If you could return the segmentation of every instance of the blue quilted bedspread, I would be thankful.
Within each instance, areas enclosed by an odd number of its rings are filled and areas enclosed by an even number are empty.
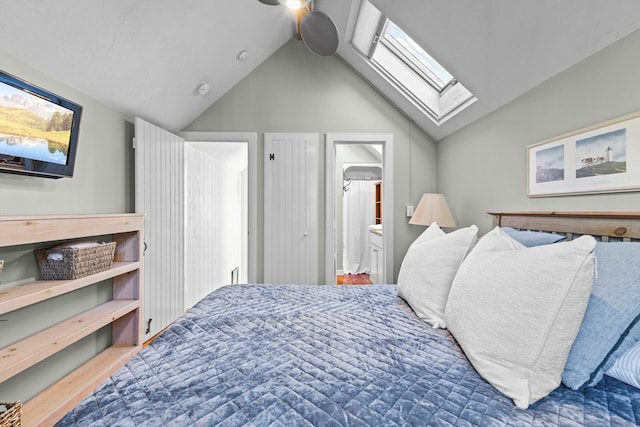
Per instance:
[[[433,329],[417,318],[405,302],[396,296],[396,287],[392,285],[357,286],[231,285],[213,292],[177,321],[59,422],[63,426],[352,426],[631,426],[640,422],[640,390],[607,377],[596,386],[584,391],[573,391],[561,386],[549,396],[523,410],[517,409],[509,398],[504,397],[478,375],[447,331]]]

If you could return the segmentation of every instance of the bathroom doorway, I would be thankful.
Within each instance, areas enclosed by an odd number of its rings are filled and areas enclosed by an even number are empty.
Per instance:
[[[337,281],[341,282],[340,277],[343,277],[343,283],[352,281],[352,277],[344,278],[346,276],[359,276],[356,283],[371,283],[372,275],[376,281],[380,279],[371,270],[371,240],[369,236],[373,231],[382,232],[382,216],[377,204],[382,203],[381,193],[379,189],[383,184],[382,177],[382,146],[378,144],[336,144],[336,171],[342,173],[342,192],[337,189],[335,202],[336,210],[336,258]]]
[[[391,283],[393,272],[393,208],[392,141],[392,134],[327,134],[327,202],[326,219],[327,223],[325,279],[327,283]]]

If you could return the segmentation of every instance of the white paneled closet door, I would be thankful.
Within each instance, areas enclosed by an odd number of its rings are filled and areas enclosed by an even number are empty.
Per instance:
[[[184,265],[185,237],[184,141],[183,139],[141,119],[135,118],[135,212],[145,214],[145,226],[144,233],[146,248],[144,258],[145,266],[143,299],[144,303],[144,340],[151,338],[184,313]]]
[[[312,133],[265,133],[264,202],[264,283],[318,284],[318,207],[319,135]]]

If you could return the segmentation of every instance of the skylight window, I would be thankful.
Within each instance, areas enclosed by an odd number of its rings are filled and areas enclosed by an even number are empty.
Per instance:
[[[368,60],[372,67],[419,109],[431,118],[438,125],[452,117],[477,100],[460,82],[399,27],[387,18],[367,0],[363,0],[353,37],[352,43]]]
[[[397,56],[403,60],[418,73],[423,74],[425,79],[434,85],[441,93],[453,80],[453,76],[413,40],[396,25],[387,18],[381,41],[394,50]]]

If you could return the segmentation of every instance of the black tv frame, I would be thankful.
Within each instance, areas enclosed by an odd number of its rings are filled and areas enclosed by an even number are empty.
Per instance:
[[[30,83],[15,76],[0,70],[0,82],[13,87],[28,94],[36,96],[44,100],[72,111],[73,113],[73,118],[67,153],[66,165],[61,164],[0,153],[0,172],[49,178],[55,178],[72,177],[74,172],[82,111],[82,106],[78,104]]]

